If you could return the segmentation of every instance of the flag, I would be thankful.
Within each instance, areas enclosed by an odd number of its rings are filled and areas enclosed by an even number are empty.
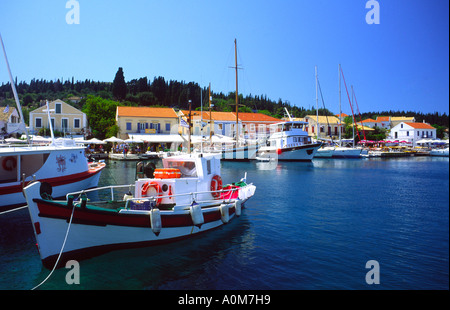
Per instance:
[[[9,111],[9,105],[7,105],[3,111],[3,113],[8,113]]]
[[[181,118],[180,119],[180,126],[183,127],[189,128],[189,126],[185,120]]]

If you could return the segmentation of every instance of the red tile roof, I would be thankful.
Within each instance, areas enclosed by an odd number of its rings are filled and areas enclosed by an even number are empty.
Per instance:
[[[416,129],[436,129],[430,125],[426,123],[417,123],[405,122],[405,124],[410,126]]]
[[[361,122],[364,123],[371,122],[372,124],[372,122],[376,123],[377,121],[370,118],[368,119],[366,119]]]
[[[388,122],[390,121],[390,117],[388,116],[378,116],[377,119],[378,122]]]
[[[176,112],[171,108],[165,108],[143,107],[128,107],[121,106],[117,107],[117,116],[124,117],[150,117],[171,118],[178,118]]]
[[[243,112],[239,112],[238,115],[239,119],[243,122],[270,122],[274,123],[281,122],[281,120],[277,118],[261,113],[253,113]]]

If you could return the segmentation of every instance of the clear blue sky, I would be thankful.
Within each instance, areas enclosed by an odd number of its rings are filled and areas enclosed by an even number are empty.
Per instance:
[[[326,107],[338,113],[338,64],[342,65],[348,86],[353,85],[361,112],[388,110],[408,110],[424,112],[449,112],[449,0],[378,0],[380,7],[380,24],[366,24],[366,0],[243,0],[166,0],[162,1],[138,0],[123,1],[107,0],[80,0],[80,24],[66,24],[66,0],[1,0],[0,5],[0,29],[7,51],[13,75],[20,81],[28,82],[33,78],[50,80],[59,78],[81,80],[112,81],[119,66],[123,68],[126,81],[146,76],[150,79],[162,75],[166,80],[193,81],[205,86],[211,83],[213,91],[227,93],[234,90],[234,71],[228,67],[234,65],[234,38],[238,43],[238,64],[244,68],[239,73],[239,91],[245,94],[266,95],[269,99],[288,101],[292,104],[308,108],[315,105],[315,79],[314,68],[317,64]],[[0,83],[9,81],[4,60],[0,56]],[[342,88],[342,111],[350,115],[350,109],[344,88]]]

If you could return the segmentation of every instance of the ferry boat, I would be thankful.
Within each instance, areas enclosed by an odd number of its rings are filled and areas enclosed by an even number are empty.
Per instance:
[[[120,248],[138,247],[174,241],[211,230],[227,223],[235,217],[240,215],[244,203],[253,196],[256,189],[255,185],[246,183],[246,174],[241,181],[223,187],[220,169],[220,155],[207,155],[198,153],[162,158],[164,168],[156,169],[138,162],[136,172],[137,180],[132,185],[111,186],[67,194],[65,200],[53,200],[40,194],[42,182],[35,182],[25,187],[24,190],[39,251],[44,266],[50,268],[70,259],[80,259]],[[88,201],[88,194],[97,193],[97,197],[104,197],[97,200],[95,196]],[[125,190],[123,197],[115,197],[123,194],[117,194],[120,189]],[[100,192],[105,190],[107,194],[103,196]]]
[[[322,142],[313,143],[307,132],[303,128],[308,124],[307,122],[290,120],[290,121],[281,122],[276,124],[270,125],[272,134],[270,136],[268,140],[268,146],[264,146],[259,149],[258,158],[259,160],[263,160],[266,154],[270,154],[276,152],[278,161],[311,161],[315,155],[318,149],[322,146]]]

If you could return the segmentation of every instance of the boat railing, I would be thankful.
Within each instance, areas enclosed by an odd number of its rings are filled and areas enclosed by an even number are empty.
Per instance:
[[[138,198],[128,198],[126,204],[126,208],[128,205],[128,200],[133,201],[151,200],[156,199],[172,198],[190,196],[190,204],[195,203],[193,202],[200,203],[215,201],[221,201],[225,203],[229,203],[235,198],[232,198],[234,193],[240,189],[240,187],[236,187],[234,188],[224,189],[213,191],[203,191],[193,192],[178,194],[167,195],[161,196],[162,195],[144,197]],[[111,197],[111,201],[114,201],[115,194],[114,191],[116,189],[128,189],[131,193],[131,188],[135,187],[134,183],[129,185],[113,185],[102,187],[98,187],[94,188],[70,193],[66,194],[66,200],[68,200],[70,196],[74,197],[76,196],[81,197],[81,195],[86,194],[90,192],[94,192],[104,190],[110,190]],[[226,193],[227,195],[220,199],[213,199],[203,200],[199,199],[200,196],[209,193],[211,194],[216,193]]]

